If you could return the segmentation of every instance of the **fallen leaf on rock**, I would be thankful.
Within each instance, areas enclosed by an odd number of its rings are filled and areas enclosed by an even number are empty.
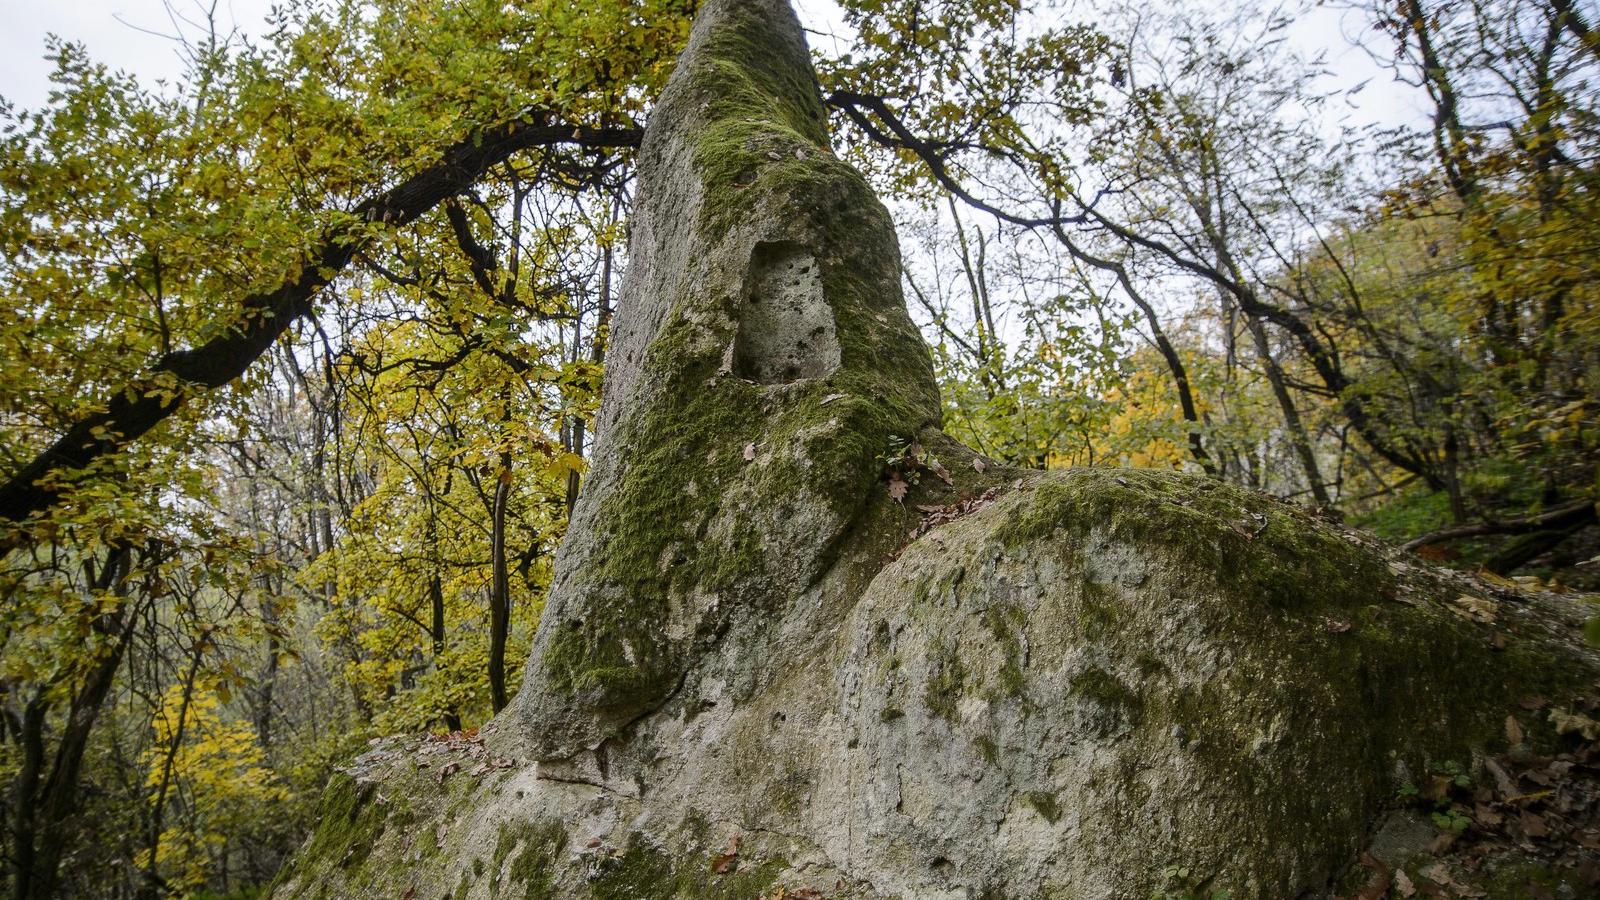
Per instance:
[[[1402,898],[1409,898],[1415,895],[1416,888],[1404,871],[1398,868],[1394,873],[1392,887],[1394,891]]]
[[[1546,699],[1541,696],[1535,695],[1528,695],[1521,698],[1518,703],[1523,709],[1533,711],[1543,708],[1547,703]]]
[[[1600,740],[1600,722],[1580,713],[1570,713],[1562,709],[1552,708],[1549,714],[1549,719],[1559,734],[1579,734],[1587,740]]]
[[[819,405],[826,405],[837,400],[845,398],[848,395],[840,393],[834,393],[826,396],[821,400]]]
[[[1453,886],[1453,880],[1446,865],[1437,862],[1419,870],[1419,874],[1433,882],[1442,886]]]
[[[1383,866],[1369,853],[1363,853],[1359,860],[1361,865],[1371,870],[1372,874],[1367,880],[1352,896],[1352,900],[1380,900],[1388,891],[1391,885],[1391,877],[1388,870]]]
[[[1520,817],[1520,821],[1524,832],[1529,838],[1543,838],[1548,836],[1549,832],[1548,826],[1543,817],[1528,810],[1523,810]]]
[[[1485,767],[1494,779],[1497,788],[1503,797],[1508,798],[1518,795],[1520,791],[1515,782],[1506,771],[1496,760],[1489,758],[1484,761]]]
[[[1463,594],[1452,600],[1449,607],[1452,612],[1464,619],[1485,624],[1491,624],[1496,621],[1498,614],[1498,603],[1474,595]]]
[[[898,473],[892,473],[888,485],[888,493],[891,499],[903,503],[908,491],[908,484],[899,477]]]
[[[1478,577],[1490,583],[1498,586],[1515,590],[1521,588],[1518,584],[1510,579],[1485,569],[1481,568],[1476,573]]]
[[[981,475],[986,471],[988,464],[982,458],[974,457],[971,463],[972,468]]]
[[[1325,630],[1331,634],[1340,634],[1345,633],[1351,630],[1352,624],[1349,620],[1341,619],[1329,616],[1324,616]]]
[[[740,837],[736,834],[730,836],[722,853],[713,857],[711,869],[714,874],[722,875],[731,872],[736,864],[739,851]]]
[[[1505,732],[1508,742],[1513,745],[1524,743],[1525,736],[1524,732],[1517,719],[1512,715],[1508,715],[1505,721]]]
[[[925,514],[920,523],[909,535],[913,540],[937,526],[958,519],[985,506],[997,496],[998,490],[992,487],[977,498],[966,496],[954,503],[941,506],[918,504],[916,508]]]
[[[745,445],[743,452],[743,458],[747,461],[754,461],[756,454],[755,444],[752,442]]]

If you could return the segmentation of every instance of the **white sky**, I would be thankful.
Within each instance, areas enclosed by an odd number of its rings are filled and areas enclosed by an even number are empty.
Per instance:
[[[174,29],[162,0],[0,0],[0,21],[7,25],[0,33],[0,96],[23,108],[42,105],[49,88],[50,64],[43,59],[45,36],[50,33],[87,44],[93,58],[148,80],[176,77],[183,68],[173,41],[146,32],[172,33]],[[1322,6],[1302,17],[1292,29],[1292,38],[1303,52],[1325,51],[1338,83],[1353,85],[1370,78],[1371,84],[1359,95],[1350,115],[1354,123],[1391,125],[1416,120],[1421,108],[1413,91],[1391,84],[1361,49],[1350,46],[1346,36],[1361,29],[1355,14]],[[260,34],[272,0],[216,0],[221,27],[236,27],[249,34]],[[796,0],[803,22],[815,32],[829,32],[839,20],[832,0]],[[171,0],[179,12],[195,13],[212,0]],[[824,44],[826,39],[813,32],[813,44]],[[1199,2],[1228,2],[1224,0],[1195,0]]]

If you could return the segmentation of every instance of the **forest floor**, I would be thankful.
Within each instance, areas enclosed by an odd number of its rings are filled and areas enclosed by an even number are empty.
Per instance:
[[[1590,696],[1579,711],[1555,710],[1544,696],[1525,696],[1506,718],[1506,752],[1484,760],[1478,781],[1457,769],[1429,774],[1428,783],[1405,790],[1406,807],[1390,814],[1377,830],[1369,848],[1361,856],[1350,881],[1357,884],[1348,900],[1426,897],[1550,900],[1600,897],[1600,720],[1600,697]],[[1523,740],[1524,725],[1534,717],[1548,718],[1564,733],[1565,746],[1551,755],[1534,754]]]

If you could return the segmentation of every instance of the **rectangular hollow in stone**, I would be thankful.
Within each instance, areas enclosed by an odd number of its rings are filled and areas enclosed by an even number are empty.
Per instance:
[[[840,365],[840,352],[833,311],[824,294],[819,263],[803,246],[790,242],[761,242],[755,247],[745,281],[734,353],[734,375],[763,384],[779,384],[829,375]]]

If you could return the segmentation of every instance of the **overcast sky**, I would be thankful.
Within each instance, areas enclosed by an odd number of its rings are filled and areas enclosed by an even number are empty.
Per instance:
[[[0,0],[0,21],[7,23],[0,35],[0,96],[22,107],[42,105],[48,90],[50,65],[43,59],[45,36],[51,33],[86,44],[93,58],[146,79],[175,78],[183,68],[173,41],[149,32],[171,34],[174,30],[162,0]],[[1326,51],[1337,81],[1349,86],[1371,78],[1351,114],[1356,123],[1395,124],[1418,116],[1417,99],[1409,92],[1392,86],[1362,50],[1350,46],[1345,36],[1360,26],[1351,14],[1323,7],[1302,18],[1293,29],[1292,38],[1305,52]],[[219,0],[219,14],[223,28],[236,26],[246,33],[259,35],[272,0]],[[814,31],[828,31],[836,18],[831,0],[797,0],[803,21]],[[179,11],[199,9],[202,0],[173,0]],[[813,43],[826,41],[814,33]],[[1197,0],[1201,2],[1228,2],[1224,0]]]

